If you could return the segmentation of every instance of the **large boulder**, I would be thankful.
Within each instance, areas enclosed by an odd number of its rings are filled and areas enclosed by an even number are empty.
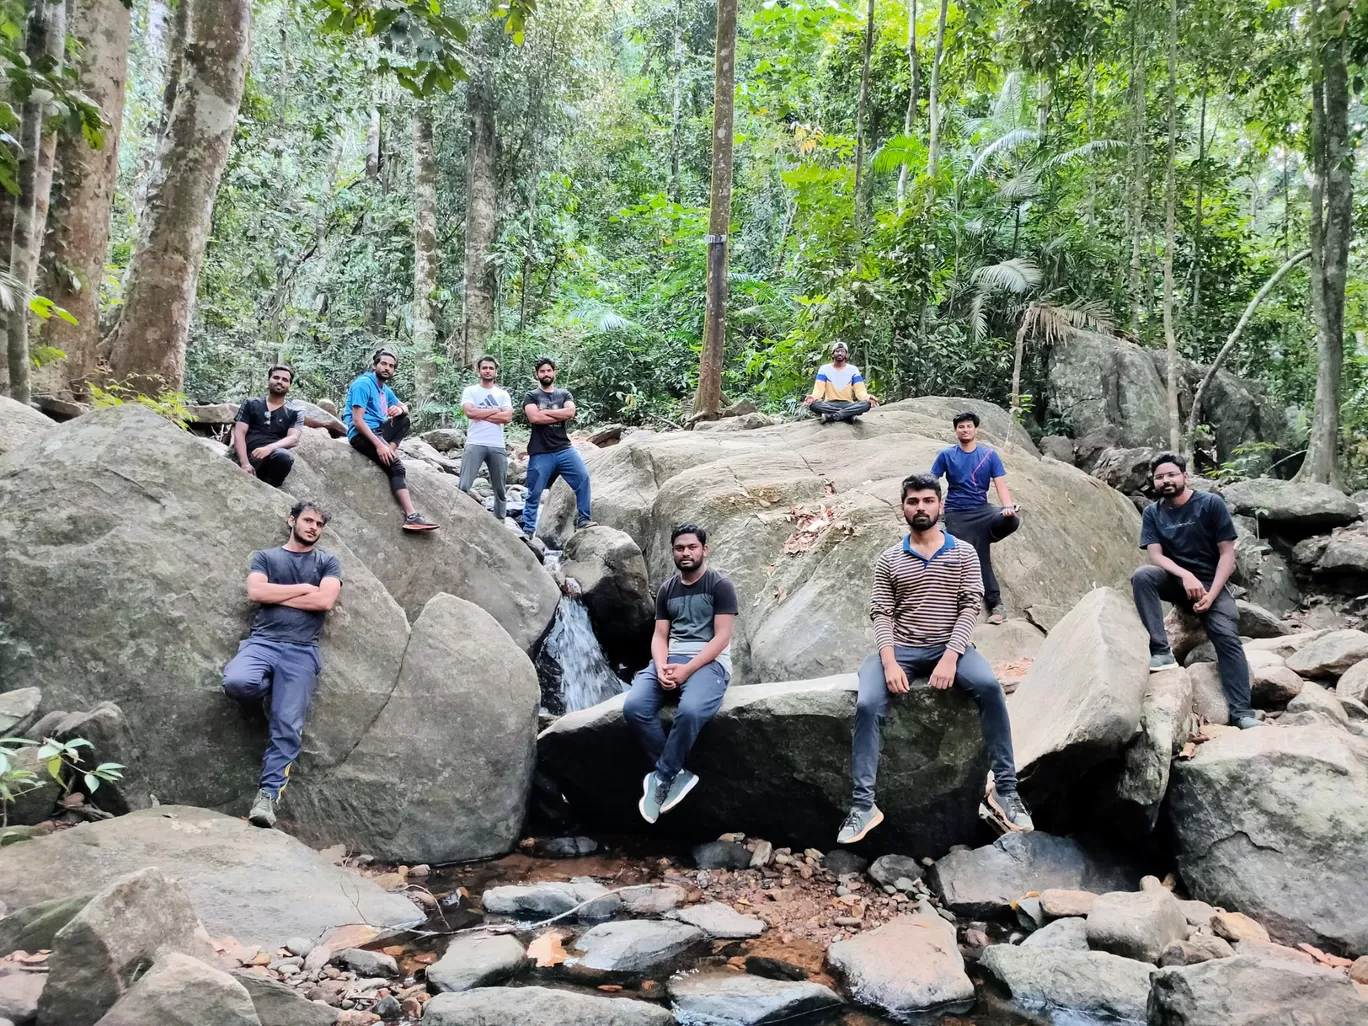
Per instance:
[[[949,420],[961,407],[974,408],[983,418],[981,437],[1000,451],[1016,498],[1027,510],[1019,531],[994,549],[994,564],[1008,607],[1019,610],[1069,608],[1096,585],[1124,581],[1135,566],[1139,519],[1133,505],[1121,495],[1073,467],[1039,459],[1029,439],[1001,408],[969,400],[926,397],[880,406],[853,425],[820,425],[814,420],[736,433],[634,432],[612,447],[583,452],[594,478],[594,519],[628,533],[643,551],[652,580],[674,572],[668,547],[671,524],[691,519],[708,529],[712,565],[728,574],[737,587],[742,610],[733,640],[736,683],[810,679],[854,670],[874,648],[868,613],[870,568],[881,551],[897,543],[907,529],[898,511],[900,482],[907,474],[928,469],[938,452],[952,441]],[[568,495],[553,488],[542,523],[563,522],[569,514]]]
[[[624,532],[601,525],[576,531],[566,544],[561,570],[566,578],[575,580],[605,656],[612,664],[622,664],[634,671],[650,659],[650,639],[654,627],[655,609],[643,553],[631,537]]]
[[[1286,666],[1303,677],[1328,678],[1338,678],[1355,664],[1368,658],[1368,632],[1351,629],[1330,631],[1308,643],[1286,658]]]
[[[1254,478],[1225,485],[1222,495],[1227,505],[1235,512],[1253,517],[1263,525],[1272,525],[1275,529],[1312,534],[1359,520],[1360,512],[1357,504],[1333,486],[1303,481],[1295,482],[1266,478]]]
[[[1265,728],[1224,735],[1199,746],[1194,758],[1176,761],[1167,809],[1178,869],[1192,896],[1218,906],[1239,909],[1262,923],[1274,939],[1289,944],[1307,942],[1344,954],[1368,953],[1368,844],[1368,741],[1327,723],[1308,726]]]
[[[74,828],[0,848],[0,901],[15,909],[67,897],[79,881],[102,882],[155,865],[186,892],[195,912],[215,938],[232,935],[245,944],[273,947],[294,936],[319,937],[335,927],[364,921],[385,930],[407,925],[422,918],[417,908],[403,895],[387,894],[370,881],[341,868],[281,831],[258,829],[241,820],[198,808],[164,806]]]
[[[927,907],[914,914],[899,917],[850,939],[831,944],[826,955],[829,965],[844,977],[850,996],[860,1004],[881,1008],[896,1020],[906,1020],[922,1012],[966,1010],[974,1000],[974,986],[965,972],[962,956],[957,946],[955,928]]]
[[[985,949],[979,961],[980,966],[1009,990],[1014,1003],[1024,1008],[1052,1013],[1073,1013],[1100,1019],[1143,1022],[1153,966],[1105,952],[1073,949],[1060,946],[994,944]]]
[[[257,1026],[262,1026],[249,993],[242,983],[231,975],[187,955],[170,953],[162,957],[128,989],[98,1022],[98,1026]]]
[[[857,687],[854,674],[811,681],[730,686],[718,713],[701,734],[688,762],[701,779],[692,796],[657,825],[699,837],[737,829],[781,843],[826,846],[848,809],[850,792],[849,756]],[[974,834],[987,769],[977,712],[970,698],[957,691],[938,692],[916,683],[908,694],[893,698],[884,728],[878,799],[887,819],[879,832],[879,843],[901,851],[937,855]],[[540,735],[538,747],[539,767],[556,780],[578,814],[605,827],[636,831],[641,826],[636,804],[648,763],[626,727],[620,697],[562,717]]]
[[[55,428],[56,424],[53,420],[33,408],[6,396],[0,396],[0,456]]]
[[[1161,954],[1169,944],[1186,938],[1188,924],[1177,899],[1154,880],[1154,885],[1135,892],[1111,892],[1099,895],[1087,917],[1087,938],[1090,947],[1140,961],[1157,964]]]
[[[1347,976],[1321,967],[1243,955],[1230,959],[1210,960],[1197,965],[1162,969],[1154,975],[1148,1007],[1148,1026],[1291,1026],[1365,1026],[1368,1022],[1368,1001],[1358,994]]]

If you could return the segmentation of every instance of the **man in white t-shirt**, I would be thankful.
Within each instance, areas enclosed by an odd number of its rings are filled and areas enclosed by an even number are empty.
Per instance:
[[[486,354],[478,360],[476,367],[481,383],[465,387],[462,396],[462,408],[468,419],[467,440],[461,467],[459,486],[464,491],[469,492],[482,466],[487,466],[495,501],[494,515],[501,520],[506,516],[507,457],[503,426],[511,421],[513,413],[510,395],[495,384],[499,370],[498,360]]]
[[[859,369],[847,361],[848,352],[845,343],[837,342],[833,348],[831,362],[822,366],[818,371],[812,393],[804,399],[804,404],[826,424],[836,421],[849,421],[878,405],[878,400],[868,393]]]

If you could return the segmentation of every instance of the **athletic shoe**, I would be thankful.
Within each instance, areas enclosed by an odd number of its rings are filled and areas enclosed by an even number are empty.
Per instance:
[[[1250,716],[1246,717],[1242,717],[1234,721],[1233,724],[1242,730],[1250,729],[1267,725],[1265,721],[1260,719],[1256,716]]]
[[[987,803],[998,815],[1009,831],[1020,832],[1028,832],[1034,829],[1033,821],[1026,805],[1015,791],[1001,793],[995,786],[987,793]]]
[[[653,772],[646,775],[643,782],[643,794],[638,806],[643,819],[649,823],[654,824],[660,816],[662,805],[669,792],[669,785],[657,779],[657,775]]]
[[[250,823],[258,827],[267,828],[273,827],[276,821],[277,800],[266,790],[259,790],[251,807],[248,818]]]
[[[575,526],[576,530],[591,528],[598,526],[597,522],[590,519],[577,523]]]
[[[1166,652],[1151,655],[1149,665],[1150,672],[1160,672],[1169,669],[1174,668],[1178,665],[1172,653]]]
[[[987,621],[990,625],[1002,625],[1007,617],[1007,612],[1003,604],[999,603],[992,608],[992,609]]]
[[[699,779],[697,775],[685,769],[681,769],[672,782],[668,790],[667,796],[660,806],[661,814],[670,811],[684,799],[697,783]]]
[[[867,808],[852,806],[838,833],[837,843],[842,845],[853,844],[863,839],[868,833],[882,822],[884,817],[876,804],[872,804]]]
[[[406,516],[402,526],[404,530],[409,531],[418,532],[433,531],[438,529],[438,525],[424,517],[419,513],[415,512]]]

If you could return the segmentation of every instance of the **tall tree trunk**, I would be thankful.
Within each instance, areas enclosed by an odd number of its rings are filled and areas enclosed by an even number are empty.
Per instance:
[[[916,31],[917,9],[917,0],[908,0],[908,16],[907,49],[909,65],[909,93],[904,122],[904,135],[910,138],[915,121],[919,87],[919,73]],[[903,209],[906,201],[906,192],[910,166],[905,162],[900,167],[897,189],[897,206],[900,213]]]
[[[252,0],[180,0],[191,7],[179,80],[175,84],[175,99],[158,152],[129,275],[121,317],[110,336],[111,364],[115,378],[126,379],[141,391],[183,386],[185,347],[216,193],[228,156],[242,94],[250,46]]]
[[[61,386],[81,395],[95,372],[100,341],[99,318],[100,285],[106,258],[117,179],[132,17],[120,0],[76,0],[72,33],[81,45],[79,89],[97,104],[106,123],[102,148],[94,151],[80,134],[63,134],[58,146],[57,159],[61,184],[53,199],[53,228],[47,253],[44,294],[72,314],[78,323],[74,325],[55,317],[39,324],[42,343],[66,352],[66,359],[58,367]]]
[[[858,237],[862,219],[863,199],[862,187],[863,181],[863,165],[865,145],[865,127],[871,58],[874,30],[875,0],[868,0],[866,25],[863,43],[862,70],[856,116],[856,159],[854,193],[854,221]]]
[[[725,352],[726,309],[728,294],[728,237],[731,214],[735,56],[737,0],[719,0],[716,27],[712,165],[705,316],[699,377],[692,415],[696,418],[716,419],[720,412]]]
[[[928,153],[928,176],[933,179],[937,173],[940,124],[939,95],[940,71],[942,60],[948,0],[941,0],[932,68],[930,78],[928,104],[929,128]]]
[[[419,105],[413,116],[414,211],[415,231],[413,342],[416,355],[415,385],[420,406],[433,395],[436,375],[436,329],[431,298],[437,287],[439,253],[436,234],[437,182],[437,167],[434,153],[431,114],[426,105]]]
[[[1193,241],[1193,280],[1191,302],[1191,320],[1195,324],[1200,313],[1202,244],[1205,166],[1206,152],[1206,121],[1209,87],[1208,79],[1204,73],[1202,81],[1199,120],[1199,138],[1198,169],[1195,186]]]
[[[683,0],[675,0],[672,36],[672,105],[669,198],[676,203],[680,201],[680,174],[682,139],[683,52],[682,24]]]
[[[7,313],[7,365],[9,377],[9,396],[27,405],[30,397],[29,300],[34,284],[41,230],[38,223],[39,191],[45,177],[50,188],[51,175],[43,176],[40,171],[44,139],[46,99],[41,90],[36,90],[22,106],[20,136],[21,152],[9,269],[17,284],[14,308]],[[66,12],[64,0],[36,0],[28,21],[25,53],[31,63],[51,61],[60,69],[64,53]],[[43,196],[42,205],[46,209],[47,198]]]
[[[1178,23],[1177,0],[1170,0],[1167,71],[1168,137],[1165,213],[1165,244],[1163,274],[1163,320],[1167,352],[1167,395],[1170,451],[1179,453],[1181,444],[1181,422],[1178,399],[1178,378],[1179,374],[1178,351],[1174,319],[1174,250],[1176,243],[1176,202],[1177,118],[1176,69],[1178,42]]]
[[[490,261],[491,250],[497,235],[498,184],[497,179],[497,142],[493,83],[494,65],[490,36],[503,30],[495,25],[485,36],[484,44],[467,85],[469,132],[465,249],[465,290],[463,348],[458,355],[462,366],[471,367],[486,346],[494,330],[495,298],[496,285],[494,268]]]
[[[1138,338],[1144,311],[1144,295],[1141,282],[1143,262],[1145,211],[1147,205],[1146,123],[1146,58],[1143,14],[1144,0],[1133,0],[1131,13],[1132,23],[1132,62],[1130,80],[1132,96],[1132,124],[1130,210],[1132,249],[1127,281],[1131,300],[1130,332]]]
[[[1338,462],[1339,409],[1343,350],[1343,322],[1348,252],[1352,234],[1353,196],[1353,157],[1348,128],[1349,90],[1345,43],[1336,26],[1330,26],[1314,51],[1312,85],[1312,123],[1311,142],[1313,169],[1310,206],[1311,287],[1318,360],[1315,397],[1306,457],[1295,479],[1341,486]]]

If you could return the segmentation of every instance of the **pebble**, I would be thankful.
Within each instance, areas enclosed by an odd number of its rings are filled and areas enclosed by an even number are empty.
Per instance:
[[[697,886],[701,889],[705,889],[711,885],[712,881],[712,874],[707,870],[698,871],[697,878]]]
[[[284,947],[290,954],[303,957],[309,955],[316,945],[310,939],[299,937],[289,939],[285,942]]]
[[[904,892],[909,892],[915,889],[915,881],[907,877],[899,877],[893,885],[896,890]]]
[[[383,1020],[396,1019],[404,1012],[399,1001],[391,995],[382,999],[371,1010]]]
[[[887,884],[882,886],[886,894],[893,895],[898,893],[898,888],[892,884]]]
[[[854,917],[837,917],[834,921],[835,925],[846,928],[858,928],[861,924],[861,919]]]
[[[420,864],[410,869],[409,874],[411,876],[420,878],[429,876],[431,872],[431,867],[427,864]]]

